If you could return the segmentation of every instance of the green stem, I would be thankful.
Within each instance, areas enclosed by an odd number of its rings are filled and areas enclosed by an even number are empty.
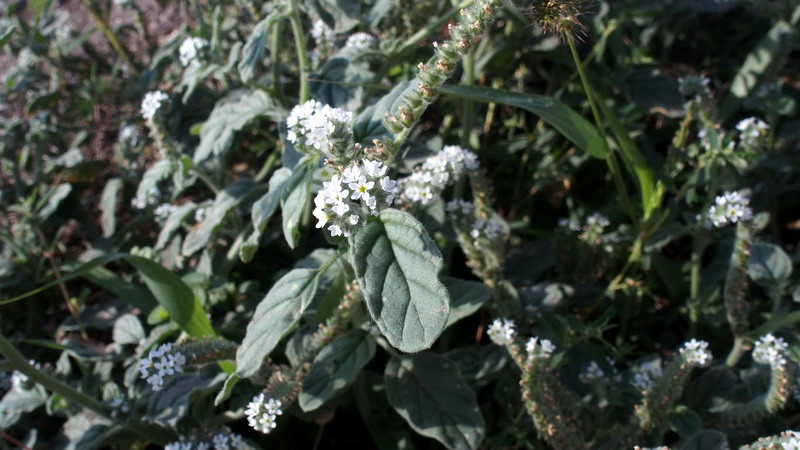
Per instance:
[[[308,63],[307,44],[299,14],[298,4],[297,0],[289,0],[289,9],[288,14],[291,23],[296,45],[298,63],[300,74],[300,90],[298,103],[302,104],[309,99],[308,72]]]
[[[197,176],[200,180],[204,182],[209,189],[213,191],[215,195],[219,193],[221,189],[217,185],[208,175],[201,170],[193,166],[192,170]]]
[[[747,351],[746,347],[747,339],[743,337],[735,337],[734,341],[734,345],[727,357],[725,362],[726,366],[731,368],[735,366],[746,352]]]
[[[595,122],[602,139],[606,155],[606,161],[620,197],[622,205],[631,218],[634,225],[639,229],[639,222],[636,216],[622,178],[621,173],[616,157],[608,145],[608,139],[599,110],[596,103],[593,92],[583,67],[583,63],[578,54],[573,38],[571,34],[565,34],[568,44],[590,107]]]
[[[256,182],[261,182],[271,172],[277,161],[280,153],[279,149],[275,148],[269,156],[260,170],[254,178]]]
[[[84,3],[88,11],[97,25],[105,36],[109,43],[123,62],[128,66],[133,75],[138,75],[138,69],[124,48],[114,34],[91,0],[84,0]]]
[[[702,254],[706,246],[704,241],[700,237],[696,236],[693,240],[693,245],[690,260],[690,297],[688,307],[689,307],[690,329],[690,336],[695,336],[699,319],[700,304],[699,303],[699,289],[701,277],[701,260]]]
[[[462,101],[462,125],[461,146],[467,148],[469,145],[474,119],[474,105],[472,101],[466,99]],[[475,48],[471,47],[464,56],[463,63],[464,72],[463,77],[463,85],[470,86],[474,84],[475,78]]]
[[[281,84],[280,75],[280,50],[283,27],[283,22],[279,20],[274,23],[270,31],[270,50],[272,61],[271,67],[272,83],[272,87],[273,95],[279,103],[284,103],[283,92],[280,88]]]
[[[16,370],[27,376],[32,381],[41,385],[68,400],[92,410],[105,417],[111,418],[112,409],[107,405],[77,390],[48,375],[31,365],[25,357],[0,333],[0,352],[7,358],[7,362]]]

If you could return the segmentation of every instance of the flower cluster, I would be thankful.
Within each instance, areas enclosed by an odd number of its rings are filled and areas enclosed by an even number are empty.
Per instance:
[[[198,57],[200,53],[207,45],[203,39],[196,37],[187,37],[181,44],[179,48],[179,59],[182,66],[186,67],[190,66],[194,67],[199,66]]]
[[[787,439],[782,443],[783,450],[800,450],[800,432],[792,431],[793,430],[788,430],[781,434]]]
[[[509,319],[500,319],[498,318],[493,321],[488,330],[487,333],[490,338],[495,344],[503,346],[512,343],[516,334],[515,326],[516,326],[514,321]]]
[[[531,337],[526,343],[525,348],[529,361],[540,357],[549,358],[556,349],[555,345],[549,339],[540,339],[537,337]]]
[[[751,220],[753,216],[752,210],[749,206],[749,200],[738,192],[728,192],[716,197],[714,203],[708,210],[708,220],[711,223],[706,223],[706,227],[710,229],[710,225],[720,228],[732,223]]]
[[[704,341],[699,341],[693,338],[685,343],[679,350],[679,354],[684,357],[687,363],[693,365],[701,367],[710,364],[713,358],[711,353],[708,349],[708,342]]]
[[[755,344],[752,356],[757,363],[769,365],[775,367],[783,367],[787,362],[783,353],[788,348],[788,344],[781,338],[770,333],[761,337]]]
[[[605,216],[599,212],[595,212],[586,218],[583,224],[575,219],[569,219],[563,218],[558,221],[558,227],[569,230],[578,234],[578,239],[587,243],[595,245],[603,243],[608,244],[618,241],[618,236],[614,234],[608,234],[604,235],[606,228],[610,226],[610,220]],[[610,251],[611,247],[606,249]]]
[[[596,361],[592,361],[579,375],[579,379],[582,383],[587,384],[591,384],[598,381],[605,379],[605,374],[599,365]]]
[[[141,115],[145,120],[150,121],[156,116],[156,114],[169,99],[168,95],[162,91],[151,91],[146,93],[141,104]]]
[[[770,127],[761,119],[755,117],[751,117],[746,119],[741,120],[736,126],[740,133],[740,144],[747,147],[757,147],[762,141],[767,134]]]
[[[136,209],[145,209],[147,206],[156,204],[161,195],[160,190],[156,187],[152,187],[143,200],[138,196],[134,197],[131,201],[131,206]]]
[[[188,439],[183,437],[178,441],[172,442],[164,446],[165,450],[233,450],[250,448],[244,442],[243,437],[239,434],[227,432],[219,432],[212,434],[208,433],[199,435],[193,433],[192,437]]]
[[[320,154],[325,157],[330,158],[336,154],[337,150],[347,145],[352,133],[349,123],[352,119],[352,113],[344,110],[319,103],[312,99],[300,105],[295,106],[290,112],[286,122],[288,129],[287,138],[300,152],[315,154]]]
[[[323,189],[318,192],[314,200],[315,206],[313,213],[314,217],[318,219],[317,228],[321,228],[330,222],[328,229],[332,236],[343,236],[348,237],[364,224],[369,216],[378,214],[380,210],[391,205],[394,201],[396,190],[396,182],[386,175],[387,167],[379,162],[364,159],[361,164],[353,163],[346,167],[341,175],[335,173],[329,181],[323,183]]]
[[[209,209],[212,204],[212,201],[205,201],[198,206],[194,213],[194,219],[196,223],[202,222],[205,218]]]
[[[358,32],[349,36],[346,41],[345,47],[359,48],[363,48],[365,49],[374,47],[377,43],[377,39],[373,36],[368,33],[362,32]]]
[[[177,206],[167,203],[163,203],[156,207],[154,211],[154,214],[157,221],[162,222],[166,221],[169,216],[177,209]]]
[[[272,398],[266,399],[264,392],[253,398],[246,408],[245,412],[249,425],[256,430],[266,434],[270,433],[276,426],[276,420],[278,416],[283,414],[281,401]]]
[[[183,367],[186,363],[186,356],[180,352],[173,352],[171,343],[161,344],[156,350],[150,351],[147,357],[140,360],[139,365],[140,376],[149,383],[154,391],[158,391],[163,388],[165,377],[177,373],[183,372]]]
[[[401,197],[404,202],[422,204],[427,204],[432,200],[440,197],[444,189],[449,185],[457,181],[468,171],[476,170],[479,166],[479,162],[475,153],[457,146],[445,146],[439,153],[426,159],[423,164],[414,171],[410,176],[400,180],[402,196]]]
[[[633,374],[633,385],[642,391],[650,391],[655,384],[655,381],[663,376],[663,371],[661,367],[652,365],[648,365],[643,367],[638,371]]]
[[[310,32],[312,37],[316,42],[318,46],[324,43],[332,43],[336,38],[336,34],[334,30],[327,26],[324,21],[320,20],[316,20],[313,24]]]

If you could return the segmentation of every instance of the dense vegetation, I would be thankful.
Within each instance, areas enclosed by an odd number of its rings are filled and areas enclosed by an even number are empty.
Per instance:
[[[186,2],[13,0],[1,4],[0,40],[3,62],[0,158],[0,449],[9,448],[434,448],[624,448],[665,446],[677,449],[800,448],[800,334],[800,277],[792,268],[800,259],[799,7],[789,0],[427,0],[193,0]]]

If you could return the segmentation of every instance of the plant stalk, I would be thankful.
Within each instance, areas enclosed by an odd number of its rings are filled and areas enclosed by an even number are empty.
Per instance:
[[[297,0],[289,0],[289,9],[288,14],[291,23],[296,45],[298,63],[300,74],[300,87],[298,103],[302,104],[309,99],[308,72],[308,58],[306,37],[305,37],[299,13],[298,4]]]

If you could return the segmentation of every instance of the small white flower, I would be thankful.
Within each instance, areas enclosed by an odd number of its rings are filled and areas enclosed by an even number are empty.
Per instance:
[[[252,399],[245,411],[249,426],[262,433],[269,434],[276,426],[276,417],[283,414],[281,401],[271,398],[266,400],[264,392]]]
[[[599,365],[596,361],[592,361],[584,370],[579,376],[580,381],[586,384],[591,384],[598,381],[605,379],[605,374],[602,370]]]
[[[770,365],[774,367],[783,367],[787,362],[784,356],[784,352],[788,349],[788,344],[781,338],[770,333],[761,337],[755,344],[753,352],[753,359],[760,364]]]
[[[353,164],[344,169],[343,174],[343,182],[348,183],[356,183],[361,175],[361,169],[357,164]]]
[[[146,93],[142,101],[141,108],[141,113],[143,118],[148,121],[152,120],[157,112],[170,97],[162,91],[151,91]]]
[[[343,235],[343,232],[340,226],[333,224],[335,225],[331,225],[328,229],[333,237],[339,236]]]
[[[367,33],[363,32],[358,32],[349,36],[345,44],[345,47],[362,48],[371,48],[375,46],[378,40],[373,36]]]
[[[498,345],[505,345],[512,342],[516,333],[514,321],[509,319],[495,319],[490,326],[487,332],[488,335],[493,342]]]
[[[183,353],[172,351],[172,343],[160,345],[157,349],[150,351],[147,357],[140,360],[139,365],[140,376],[148,382],[154,391],[160,390],[164,386],[165,376],[183,372],[183,367],[187,360]]]
[[[179,58],[180,62],[183,67],[194,66],[199,66],[198,55],[206,45],[206,42],[202,39],[197,37],[187,37],[182,43],[179,48]]]
[[[710,364],[713,358],[711,353],[708,349],[708,342],[704,341],[699,341],[693,338],[685,343],[679,350],[680,355],[686,358],[687,363],[701,367]]]
[[[363,169],[369,176],[374,177],[380,177],[386,174],[387,169],[388,168],[378,161],[374,161],[363,159]]]
[[[733,223],[750,220],[754,217],[752,210],[749,206],[749,200],[738,192],[727,192],[722,195],[716,197],[714,203],[708,210],[708,217],[711,223],[715,227],[720,228]]]
[[[353,190],[351,197],[352,200],[356,200],[363,199],[364,201],[368,201],[370,197],[370,190],[374,187],[375,183],[374,181],[367,181],[364,176],[360,176],[357,182],[349,183],[349,188]]]
[[[349,223],[352,225],[357,225],[359,222],[359,217],[356,215],[350,215],[349,219]]]

